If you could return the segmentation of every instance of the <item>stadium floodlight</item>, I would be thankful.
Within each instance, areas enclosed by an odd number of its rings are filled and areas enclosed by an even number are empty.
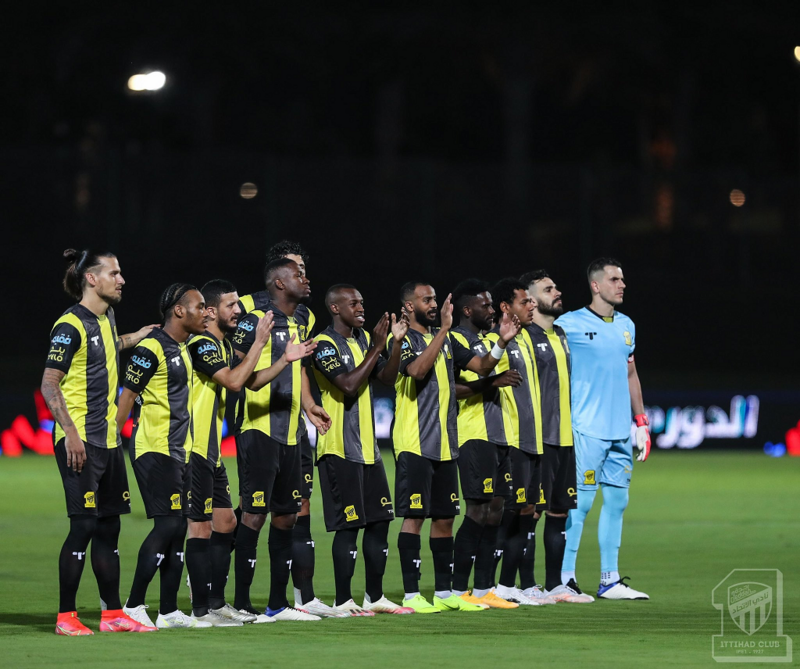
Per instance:
[[[800,46],[796,46],[794,49],[794,55],[797,61],[800,62]]]
[[[164,87],[166,81],[166,77],[164,73],[159,71],[154,71],[146,74],[136,74],[130,77],[127,84],[128,88],[132,91],[138,92],[145,91],[154,91],[159,90]]]

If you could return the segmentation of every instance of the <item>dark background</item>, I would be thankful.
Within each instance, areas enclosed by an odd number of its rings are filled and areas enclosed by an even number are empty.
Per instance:
[[[172,281],[233,280],[244,294],[259,289],[265,250],[286,237],[306,246],[318,321],[327,324],[321,297],[332,282],[353,282],[366,297],[369,323],[398,306],[397,290],[406,279],[424,278],[443,296],[461,279],[473,275],[491,280],[545,266],[562,288],[568,310],[588,303],[584,267],[597,255],[619,258],[629,285],[623,310],[637,322],[637,364],[645,389],[705,388],[743,392],[797,388],[796,282],[800,216],[800,66],[792,52],[800,42],[797,2],[666,3],[645,2],[539,7],[531,3],[165,3],[21,4],[2,25],[3,119],[0,130],[3,273],[10,307],[0,362],[0,428],[19,412],[32,413],[31,391],[38,385],[51,325],[71,301],[60,289],[63,248],[107,247],[118,254],[127,284],[117,314],[121,333],[158,320],[159,293]],[[127,91],[128,76],[156,69],[166,72],[167,85],[156,93]],[[255,199],[239,197],[244,182],[257,184]],[[730,204],[731,189],[745,192],[744,207]]]

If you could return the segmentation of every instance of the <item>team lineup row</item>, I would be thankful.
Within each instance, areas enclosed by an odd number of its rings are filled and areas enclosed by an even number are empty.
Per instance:
[[[626,289],[619,262],[599,258],[588,269],[591,305],[565,314],[557,286],[543,269],[489,285],[476,279],[462,281],[440,305],[432,285],[416,281],[402,286],[400,316],[382,314],[371,335],[366,331],[364,302],[356,286],[336,284],[324,296],[332,324],[315,336],[305,252],[296,244],[284,241],[268,251],[263,290],[240,297],[232,283],[213,279],[200,288],[174,283],[161,296],[162,324],[118,337],[113,308],[121,299],[123,280],[117,258],[110,253],[68,251],[64,287],[78,302],[55,323],[41,390],[55,418],[55,450],[65,490],[71,527],[59,558],[60,597],[57,634],[92,634],[78,619],[75,601],[88,544],[104,607],[100,631],[148,631],[172,627],[205,627],[394,613],[432,613],[595,601],[576,585],[575,563],[584,521],[599,487],[604,490],[599,532],[601,555],[600,599],[648,599],[620,578],[617,566],[623,516],[633,466],[632,415],[640,461],[649,455],[650,441],[634,359],[635,331],[632,320],[616,311]],[[119,516],[130,511],[130,497],[119,432],[133,410],[135,424],[128,449],[141,495],[154,527],[141,546],[131,590],[124,607],[119,599]],[[333,558],[336,598],[330,607],[313,593],[314,547],[310,525],[314,457],[302,415],[317,428],[316,458],[326,529],[334,533]],[[390,492],[374,429],[371,388],[378,382],[395,387],[397,397],[392,439],[396,464],[394,496]],[[235,511],[219,447],[226,406],[235,404],[239,507]],[[403,519],[397,545],[405,595],[400,605],[384,596],[389,524],[396,514]],[[270,595],[266,609],[255,609],[250,599],[260,536],[269,514]],[[432,600],[420,594],[421,534],[425,520],[431,518],[430,540],[435,586]],[[350,590],[361,528],[366,584],[363,605],[357,605]],[[546,575],[544,590],[534,580],[536,526],[543,513]],[[146,592],[157,570],[161,575],[160,609],[155,625],[147,613]],[[192,614],[184,615],[176,603],[185,558],[191,584]],[[118,400],[118,351],[133,347]],[[233,605],[226,602],[225,588],[232,561],[236,579]],[[454,539],[452,528],[463,498],[466,514]],[[290,575],[294,583],[294,607],[286,597]]]

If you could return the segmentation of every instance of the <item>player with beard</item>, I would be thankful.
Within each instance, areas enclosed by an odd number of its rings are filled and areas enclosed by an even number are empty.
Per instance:
[[[322,407],[316,405],[299,359],[282,370],[272,382],[259,390],[247,389],[237,455],[240,474],[243,513],[236,540],[236,609],[252,611],[250,592],[255,566],[259,533],[266,521],[266,514],[271,513],[269,540],[271,588],[269,601],[265,614],[277,620],[320,620],[319,616],[288,605],[286,592],[292,560],[292,533],[301,504],[302,473],[298,440],[298,425],[301,420],[301,408],[321,434],[330,427],[330,418]],[[295,261],[283,257],[265,267],[265,281],[274,323],[272,334],[256,366],[256,372],[276,364],[284,354],[287,344],[295,340],[306,342],[310,329],[308,311],[304,304],[310,297],[309,282]],[[257,307],[241,320],[233,339],[234,348],[242,359],[253,345],[257,319],[265,313]]]
[[[509,370],[483,378],[470,371],[459,371],[456,383],[459,411],[458,416],[459,466],[462,494],[466,503],[465,517],[456,535],[454,547],[453,592],[469,602],[489,605],[492,576],[497,537],[505,503],[511,492],[511,465],[508,439],[504,423],[499,388],[520,385],[522,378],[517,370]],[[462,347],[481,357],[492,348],[493,343],[486,335],[494,326],[494,310],[488,284],[475,278],[460,283],[453,291],[454,311],[460,318],[459,325],[451,332],[454,347]],[[474,563],[475,569],[474,596],[468,592],[469,576]],[[502,606],[504,602],[494,601],[495,605]]]
[[[556,322],[566,333],[572,358],[572,398],[571,405],[578,485],[577,508],[570,510],[567,524],[566,545],[561,577],[563,584],[576,589],[575,565],[585,518],[591,508],[599,485],[604,493],[598,525],[598,536],[601,560],[601,577],[597,597],[607,599],[649,599],[648,594],[632,589],[619,574],[618,561],[624,512],[626,508],[633,465],[633,449],[631,437],[631,415],[636,424],[637,460],[643,462],[648,458],[651,445],[647,418],[644,409],[641,386],[634,361],[635,327],[631,319],[617,311],[623,300],[626,285],[620,263],[610,258],[599,258],[589,265],[587,273],[592,299],[588,307],[561,315]]]
[[[465,369],[482,376],[490,374],[503,354],[507,342],[514,339],[521,326],[509,317],[500,322],[497,339],[490,352],[478,357],[468,347],[454,347],[450,332],[454,315],[450,295],[442,304],[440,328],[434,328],[439,312],[434,289],[426,282],[409,282],[401,288],[401,303],[411,325],[401,343],[391,338],[388,343],[390,355],[396,345],[402,346],[400,373],[396,379],[397,403],[393,432],[393,442],[396,459],[395,500],[399,515],[404,518],[398,541],[405,593],[403,605],[422,614],[453,610],[482,611],[484,606],[469,603],[452,592],[452,571],[454,544],[452,534],[454,518],[459,512],[458,477],[456,462],[458,455],[457,415],[454,368]],[[432,518],[430,544],[434,564],[435,592],[433,606],[419,592],[421,556],[421,530],[427,517]]]
[[[115,423],[118,382],[118,351],[135,345],[153,329],[152,325],[118,338],[113,306],[120,303],[124,282],[117,257],[109,252],[67,249],[63,255],[69,264],[63,282],[64,290],[78,302],[57,320],[51,331],[51,344],[41,384],[41,392],[54,418],[53,438],[55,455],[64,486],[70,529],[59,556],[59,578],[60,596],[56,635],[92,635],[92,631],[80,622],[76,610],[76,597],[88,548],[91,542],[91,561],[104,609],[101,615],[100,632],[156,631],[152,624],[143,625],[124,614],[119,595],[120,572],[118,546],[121,514],[130,513],[130,496],[123,452]]]
[[[178,609],[177,599],[183,564],[187,506],[190,481],[188,466],[192,445],[192,361],[186,346],[188,337],[204,333],[205,306],[202,294],[192,284],[174,283],[161,295],[160,310],[163,320],[162,327],[154,329],[134,350],[127,367],[117,414],[117,424],[120,431],[136,402],[137,408],[129,448],[134,471],[148,518],[153,518],[153,528],[141,545],[132,587],[124,611],[143,625],[150,622],[145,603],[147,589],[156,572],[160,571],[160,606],[156,626],[162,628],[211,627],[210,623],[186,615]]]
[[[532,323],[525,328],[533,351],[539,376],[543,445],[543,453],[534,471],[533,492],[535,510],[520,568],[520,586],[524,594],[538,598],[548,597],[552,600],[575,603],[585,603],[593,601],[590,596],[578,593],[561,583],[561,567],[564,555],[567,513],[576,507],[577,495],[570,401],[570,353],[564,330],[553,322],[564,312],[560,291],[544,269],[524,274],[519,280],[528,287],[529,294],[536,304]],[[545,595],[535,581],[534,568],[536,541],[536,526],[543,511],[547,518],[544,529],[545,562],[546,566]]]

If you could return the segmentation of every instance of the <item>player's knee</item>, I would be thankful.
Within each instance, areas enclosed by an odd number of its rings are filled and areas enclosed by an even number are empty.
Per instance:
[[[446,537],[452,536],[452,530],[454,522],[454,517],[432,517],[431,538]]]
[[[407,517],[403,519],[403,523],[401,528],[401,532],[415,534],[419,535],[425,522],[425,518],[411,517]]]
[[[627,508],[629,497],[629,492],[627,488],[616,487],[612,486],[605,486],[603,490],[603,507],[607,506],[612,512],[621,513]]]
[[[242,515],[242,524],[247,527],[257,532],[262,529],[266,522],[267,516],[263,514],[255,514],[244,512]]]
[[[489,504],[486,521],[486,524],[494,526],[498,526],[501,524],[505,508],[505,498],[495,496]]]
[[[184,536],[186,531],[186,521],[183,517],[169,516],[156,516],[154,519],[154,528],[153,532],[159,540],[160,544],[166,545],[173,541],[176,537]]]
[[[232,509],[215,509],[212,516],[211,526],[213,531],[223,534],[232,533],[236,528],[237,524],[236,515]]]
[[[281,530],[290,530],[294,528],[297,520],[297,513],[275,515],[273,512],[271,519],[271,525],[272,525]]]
[[[106,517],[98,518],[94,534],[94,538],[101,538],[107,541],[115,541],[118,539],[121,529],[120,515]]]
[[[300,516],[306,516],[310,515],[310,500],[306,498],[301,498],[301,508],[297,515]]]
[[[465,515],[480,525],[485,525],[487,521],[489,513],[489,503],[470,500],[466,500],[466,510]]]
[[[97,520],[96,516],[82,515],[70,517],[70,526],[69,535],[72,540],[87,547],[94,535],[97,527]]]
[[[188,526],[188,539],[210,539],[212,530],[211,525],[211,521],[198,521],[190,520]]]
[[[529,504],[521,509],[520,514],[522,516],[533,516],[535,513],[535,506],[531,504]]]

